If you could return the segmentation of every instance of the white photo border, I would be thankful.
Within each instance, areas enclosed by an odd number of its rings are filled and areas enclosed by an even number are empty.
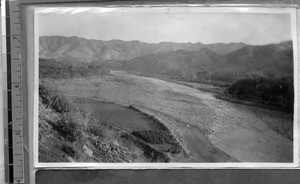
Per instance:
[[[244,14],[253,13],[275,14],[284,13],[290,14],[291,20],[291,27],[293,44],[294,70],[294,123],[293,156],[293,163],[248,162],[236,163],[155,163],[65,163],[61,162],[53,163],[44,163],[38,161],[38,124],[39,106],[38,102],[39,96],[38,92],[39,70],[39,24],[38,26],[39,18],[39,10],[50,7],[44,6],[40,6],[34,7],[34,19],[33,23],[34,37],[34,56],[27,56],[28,78],[28,97],[29,123],[33,123],[28,127],[31,127],[33,132],[29,136],[30,144],[33,144],[32,148],[33,157],[32,155],[33,166],[37,169],[60,169],[64,168],[73,169],[222,169],[227,168],[243,169],[241,168],[250,169],[294,168],[299,166],[299,143],[298,106],[298,75],[297,52],[298,52],[296,12],[296,8],[260,7],[207,7],[191,5],[196,10],[205,13],[246,13]],[[98,7],[139,8],[137,7],[127,6],[121,5],[123,6],[95,6]],[[185,7],[190,5],[177,5],[179,6],[170,5],[170,7]],[[148,6],[138,6],[141,7],[155,7],[157,6],[146,5]],[[167,7],[169,5],[163,5],[163,7]],[[80,5],[81,6],[87,7],[89,6]]]

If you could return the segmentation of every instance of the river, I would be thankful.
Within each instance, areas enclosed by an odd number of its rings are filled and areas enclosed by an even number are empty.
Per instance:
[[[232,103],[214,98],[212,94],[208,92],[204,92],[190,87],[158,79],[138,76],[122,72],[113,71],[110,75],[89,79],[71,79],[57,82],[58,87],[67,94],[101,99],[125,105],[134,105],[149,109],[154,113],[169,118],[169,126],[184,142],[190,151],[192,156],[188,162],[229,162],[233,161],[248,162],[293,162],[293,141],[287,139],[273,130],[267,125],[267,121],[278,121],[284,123],[292,123],[292,118],[288,115],[282,112],[260,109]]]

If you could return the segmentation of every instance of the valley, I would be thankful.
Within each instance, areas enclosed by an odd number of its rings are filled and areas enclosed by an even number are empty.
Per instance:
[[[51,36],[40,36],[39,67],[40,86],[45,82],[60,92],[53,92],[57,95],[51,96],[51,90],[44,92],[43,99],[49,103],[41,102],[42,111],[41,120],[41,132],[53,132],[51,140],[41,134],[41,144],[51,144],[55,149],[55,143],[65,145],[55,152],[56,157],[78,162],[86,161],[115,162],[181,162],[204,163],[241,162],[264,162],[289,163],[293,162],[294,116],[293,42],[289,40],[278,43],[263,45],[249,45],[242,43],[220,43],[204,44],[200,42],[194,43],[181,43],[171,42],[149,43],[139,41],[107,40],[94,40],[77,37]],[[73,127],[72,122],[82,130],[81,138],[68,140],[69,135],[63,130]],[[65,104],[73,104],[76,108],[66,107],[68,112],[55,112],[56,106],[63,110]],[[52,148],[41,146],[41,152],[45,153]],[[47,154],[42,154],[42,160],[48,161]],[[61,130],[56,126],[65,126],[64,122],[68,125]],[[54,106],[50,107],[51,103],[50,97],[54,100]],[[79,120],[73,119],[72,115],[79,116]]]
[[[133,106],[145,112],[161,119],[174,136],[179,139],[186,151],[187,157],[174,158],[173,162],[284,162],[293,162],[293,141],[289,140],[272,129],[268,124],[276,122],[282,124],[293,124],[293,119],[292,115],[287,113],[263,109],[236,104],[214,98],[211,93],[202,91],[183,85],[154,78],[144,77],[138,76],[124,72],[116,71],[111,71],[109,74],[97,77],[54,80],[53,83],[66,95],[102,100],[126,106]],[[85,109],[93,109],[93,113],[98,114],[97,109],[100,111],[99,106],[84,104]],[[130,127],[131,120],[126,122],[123,126]]]

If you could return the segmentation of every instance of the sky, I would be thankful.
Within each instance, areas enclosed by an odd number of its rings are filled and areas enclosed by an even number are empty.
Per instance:
[[[107,40],[117,39],[126,41],[137,40],[150,43],[169,42],[189,42],[193,43],[200,42],[207,44],[212,43],[224,43],[241,42],[253,45],[261,45],[291,40],[291,22],[290,14],[285,12],[275,13],[266,12],[254,13],[248,13],[244,8],[234,12],[220,10],[220,8],[213,11],[197,7],[174,8],[158,7],[146,8],[142,7],[130,8],[112,8],[67,7],[54,7],[52,8],[43,8],[38,10],[39,22],[39,35],[42,36],[48,35],[73,36],[83,37],[88,39]]]

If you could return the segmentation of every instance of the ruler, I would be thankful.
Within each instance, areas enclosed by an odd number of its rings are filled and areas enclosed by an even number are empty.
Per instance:
[[[22,64],[21,66],[20,31],[20,14],[18,1],[7,1],[1,0],[2,43],[2,59],[4,86],[3,97],[4,105],[4,139],[5,173],[5,181],[9,183],[24,183],[24,166],[23,143],[23,119],[22,114],[21,77],[22,75],[21,70]]]

